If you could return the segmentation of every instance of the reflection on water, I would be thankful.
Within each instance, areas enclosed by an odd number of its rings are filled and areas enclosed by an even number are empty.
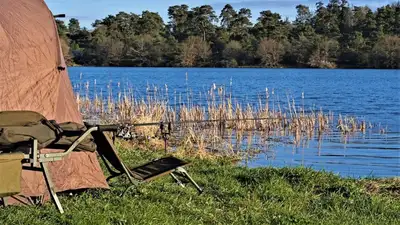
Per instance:
[[[251,167],[268,166],[274,166],[278,167],[289,166],[295,167],[300,166],[309,167],[318,170],[332,171],[342,176],[351,177],[387,177],[400,176],[400,133],[375,134],[373,133],[349,135],[343,135],[340,133],[331,133],[309,140],[303,140],[301,144],[296,146],[284,138],[274,137],[270,139],[271,147],[263,148],[264,145],[258,145],[264,150],[256,157],[242,162],[242,165]]]

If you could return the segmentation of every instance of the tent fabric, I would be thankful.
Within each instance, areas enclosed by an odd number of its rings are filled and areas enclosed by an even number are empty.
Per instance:
[[[65,67],[65,63],[63,59],[56,26],[52,14],[42,0],[0,0],[0,105],[0,111],[15,110],[27,110],[39,112],[47,118],[55,120],[60,123],[65,122],[73,122],[82,123],[82,119],[77,107],[70,81],[66,70],[59,70],[58,67]]]
[[[82,124],[82,118],[77,106],[67,70],[60,70],[60,67],[66,67],[62,53],[56,25],[52,14],[43,0],[0,0],[0,111],[21,110],[35,111],[42,114],[49,120],[55,120],[59,123],[70,122]],[[73,152],[70,156],[59,162],[50,163],[49,168],[55,182],[56,191],[62,191],[91,188],[109,188],[99,164],[95,153],[87,152]],[[46,193],[43,176],[38,172],[23,170],[21,181],[21,195],[28,196],[40,196]]]

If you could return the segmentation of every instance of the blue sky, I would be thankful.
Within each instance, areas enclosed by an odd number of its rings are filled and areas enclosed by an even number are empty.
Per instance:
[[[280,13],[285,18],[293,19],[296,14],[295,6],[299,4],[309,5],[312,9],[318,0],[230,0],[226,1],[220,0],[188,0],[184,1],[178,0],[98,0],[45,0],[45,1],[54,14],[64,13],[67,15],[67,19],[74,17],[80,20],[82,26],[90,28],[95,19],[101,19],[110,14],[115,14],[121,11],[137,13],[140,13],[145,10],[157,12],[163,17],[165,23],[168,19],[167,10],[169,6],[182,4],[186,4],[192,7],[208,4],[212,6],[218,15],[225,4],[231,4],[237,9],[244,7],[249,8],[252,10],[254,21],[258,16],[260,11],[267,10]],[[356,5],[367,5],[374,8],[396,1],[394,0],[350,0],[350,3]]]

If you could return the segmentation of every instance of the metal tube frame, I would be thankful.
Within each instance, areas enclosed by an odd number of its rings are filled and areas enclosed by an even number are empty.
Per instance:
[[[31,165],[31,169],[36,169],[40,165],[41,170],[43,173],[48,190],[52,199],[52,200],[60,213],[63,214],[64,212],[63,208],[58,198],[53,181],[52,181],[50,173],[48,167],[49,162],[59,161],[70,154],[81,142],[93,132],[98,130],[98,127],[91,127],[82,134],[78,139],[74,141],[71,145],[65,152],[59,153],[52,153],[40,154],[38,147],[38,141],[35,139],[32,140],[32,146],[30,154],[25,154],[24,159],[28,161]],[[128,174],[129,180],[134,179]],[[6,204],[6,198],[3,199],[4,204]]]
[[[83,140],[93,132],[100,129],[96,126],[88,128],[77,140],[75,140],[67,150],[61,153],[52,153],[40,154],[38,147],[38,141],[35,139],[33,139],[32,144],[32,150],[30,154],[25,154],[24,159],[28,161],[31,165],[31,169],[37,168],[39,164],[43,173],[46,183],[49,192],[54,203],[61,214],[65,213],[56,193],[54,182],[53,184],[50,173],[48,169],[48,163],[50,162],[59,161],[70,154]],[[106,164],[106,166],[111,173],[112,174],[107,180],[118,176],[124,174],[126,174],[131,184],[124,192],[122,196],[126,194],[130,190],[136,187],[143,182],[136,179],[132,176],[128,168],[122,162],[123,169],[122,173],[117,173],[110,170],[109,166],[104,158],[102,157],[103,160]],[[170,175],[179,185],[184,187],[183,183],[180,181],[176,175],[181,175],[189,180],[196,188],[200,194],[204,191],[201,188],[191,177],[183,167],[177,167]],[[151,124],[138,124],[134,126],[145,126]],[[7,199],[3,198],[3,203],[6,204],[6,200]],[[154,123],[153,126],[161,123]]]

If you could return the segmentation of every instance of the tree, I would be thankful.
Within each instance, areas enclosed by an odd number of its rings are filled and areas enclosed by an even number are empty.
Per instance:
[[[316,3],[317,11],[316,9],[316,14],[314,20],[314,24],[316,32],[317,33],[326,36],[330,38],[336,38],[340,37],[340,32],[338,18],[340,11],[339,1],[337,0],[331,0],[326,8],[323,3],[324,2],[320,2]]]
[[[400,23],[400,0],[399,2],[384,6],[377,9],[376,16],[377,26],[381,28],[382,29],[384,34],[393,35],[399,35],[400,27],[399,29]]]
[[[200,37],[195,36],[191,36],[181,44],[181,52],[180,57],[181,61],[181,65],[186,67],[201,66],[205,65],[211,54],[211,52],[209,44]]]
[[[236,19],[237,13],[230,4],[226,4],[223,9],[222,9],[219,17],[221,22],[221,27],[225,28],[226,29],[230,29],[232,28],[232,24],[235,19]]]
[[[139,14],[122,12],[97,20],[93,24],[93,30],[81,29],[77,19],[71,19],[66,27],[63,21],[56,20],[58,30],[64,54],[68,64],[127,66],[215,66],[219,67],[248,66],[265,66],[274,67],[281,66],[319,67],[394,68],[398,66],[397,39],[400,35],[400,2],[384,5],[373,10],[366,6],[351,6],[348,0],[330,0],[316,3],[316,11],[312,12],[307,5],[296,5],[297,15],[292,23],[278,13],[267,10],[261,12],[254,26],[251,21],[252,13],[248,8],[235,9],[231,4],[226,4],[217,18],[213,9],[209,4],[190,8],[185,4],[168,7],[169,20],[166,25],[158,13],[145,11]]]
[[[312,15],[310,11],[309,7],[302,5],[297,5],[296,7],[297,11],[297,15],[295,20],[293,23],[294,26],[291,32],[291,37],[294,38],[298,39],[301,35],[308,37],[312,36],[315,32],[312,26]]]
[[[257,54],[261,59],[263,66],[270,67],[278,67],[284,53],[283,45],[279,42],[275,40],[266,38],[264,38],[259,44],[257,51]]]
[[[71,52],[73,59],[74,62],[78,64],[84,64],[84,53],[85,49],[90,48],[91,44],[91,37],[92,39],[91,33],[85,28],[80,30],[74,35],[69,35],[70,41],[70,46]]]
[[[336,66],[335,60],[336,58],[337,50],[339,49],[339,45],[337,41],[330,39],[326,37],[321,37],[321,36],[317,38],[318,40],[316,43],[315,49],[312,54],[309,60],[309,64],[311,67],[322,68],[335,68]]]
[[[189,21],[188,22],[189,10],[188,12],[189,7],[186,5],[176,5],[168,8],[168,13],[170,21],[169,20],[168,27],[169,31],[173,34],[176,39],[180,41],[184,40],[188,37]]]
[[[59,20],[55,20],[59,36],[60,40],[61,49],[63,54],[63,56],[67,65],[72,65],[73,63],[73,59],[71,55],[70,45],[69,40],[67,36],[68,29],[65,25],[64,21]]]
[[[396,36],[385,36],[378,41],[374,47],[372,51],[371,60],[371,65],[375,68],[383,68],[396,69],[400,69],[400,37]]]
[[[353,30],[354,24],[354,17],[352,9],[349,7],[347,1],[343,0],[342,2],[341,9],[339,16],[339,27],[341,35],[340,38],[340,44],[342,49],[349,49],[349,43],[354,35],[354,28]]]
[[[364,38],[366,38],[370,39],[375,37],[376,29],[377,28],[376,23],[375,16],[371,9],[367,7],[355,7],[353,11],[354,11],[354,25],[353,29],[356,31],[361,32]]]
[[[287,21],[282,21],[280,14],[276,13],[273,13],[269,10],[261,12],[259,18],[256,20],[258,21],[254,28],[254,32],[256,37],[260,39],[264,38],[264,37],[276,39],[283,39],[287,37],[287,34],[289,22]]]
[[[90,48],[85,51],[84,56],[86,64],[92,65],[103,66],[118,65],[118,63],[122,57],[123,51],[124,43],[118,39],[108,35],[107,27],[100,27],[93,32],[93,36],[92,41]]]
[[[344,49],[341,49],[340,55],[338,61],[340,64],[352,67],[364,67],[368,66],[368,48],[367,43],[361,32],[356,31],[352,36],[348,43],[348,48]]]
[[[164,34],[164,23],[161,17],[158,13],[148,12],[150,11],[144,11],[138,21],[139,28],[138,30],[139,34],[149,34],[154,37],[155,36]]]
[[[190,28],[192,32],[192,35],[203,37],[203,41],[209,40],[207,38],[211,36],[215,31],[215,27],[214,22],[218,21],[217,15],[216,17],[215,12],[213,9],[210,5],[204,5],[202,6],[193,8],[189,13]]]
[[[250,20],[252,16],[251,15],[251,10],[246,8],[241,8],[238,13],[235,17],[232,23],[231,30],[231,39],[234,40],[241,41],[249,37],[249,29],[252,25],[252,23]]]
[[[284,59],[284,62],[289,65],[299,66],[300,67],[304,67],[309,66],[308,63],[311,56],[314,50],[315,44],[315,36],[307,37],[303,35],[300,35],[298,39],[293,39],[290,43],[286,43]]]
[[[55,20],[59,36],[62,37],[64,37],[65,36],[66,38],[66,34],[68,30],[66,26],[65,25],[64,21],[59,20]]]
[[[311,24],[312,17],[312,13],[310,11],[309,7],[304,5],[300,5],[302,4],[296,6],[297,14],[296,18],[294,22],[294,24],[298,25]]]
[[[66,64],[68,65],[72,65],[73,63],[72,57],[70,53],[70,48],[68,42],[65,38],[60,38],[60,43],[63,54],[64,59]]]
[[[239,65],[243,65],[245,56],[245,52],[244,52],[240,42],[236,41],[232,41],[228,43],[223,51],[223,57],[225,61],[225,63],[224,64],[229,67],[236,67]]]
[[[149,34],[140,34],[142,35],[132,36],[128,42],[128,45],[124,47],[126,47],[126,51],[124,55],[121,60],[121,64],[124,65],[147,66],[151,67],[161,65],[162,63],[163,50],[164,46],[162,42],[155,37]]]
[[[73,35],[79,32],[81,28],[80,29],[80,24],[78,20],[74,18],[71,18],[69,21],[68,28],[69,34],[72,35]]]

